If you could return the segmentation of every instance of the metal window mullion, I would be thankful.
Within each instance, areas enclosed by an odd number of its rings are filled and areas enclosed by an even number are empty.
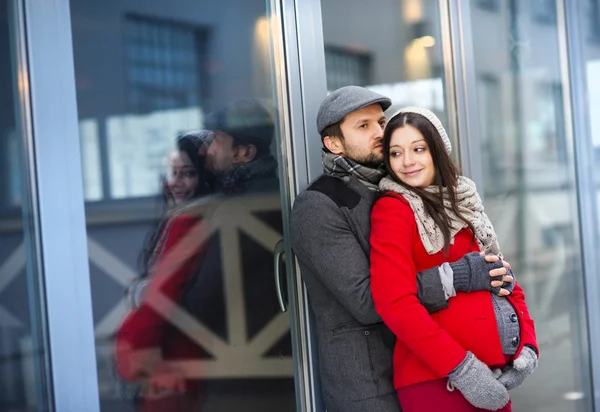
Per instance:
[[[482,187],[483,183],[483,176],[481,160],[481,143],[479,138],[480,130],[476,83],[476,76],[472,38],[470,0],[439,0],[440,16],[446,97],[446,110],[453,142],[459,145],[453,149],[458,156],[463,173],[468,176]]]
[[[101,186],[101,200],[107,200],[112,199],[112,190],[110,160],[110,149],[107,130],[108,126],[108,117],[97,117],[98,145],[100,160]]]
[[[288,263],[286,267],[287,283],[287,294],[289,302],[290,330],[293,351],[296,405],[298,411],[313,411],[311,406],[312,392],[310,369],[310,350],[307,342],[305,311],[306,302],[302,298],[302,284],[299,278],[299,274],[294,265],[289,238],[289,215],[296,192],[296,175],[298,171],[304,176],[306,172],[302,166],[298,170],[294,165],[298,162],[302,165],[306,163],[305,154],[301,149],[294,157],[294,147],[299,136],[304,136],[297,120],[302,119],[302,111],[298,99],[300,89],[297,57],[295,23],[286,4],[279,0],[271,0],[268,6],[268,15],[271,50],[271,67],[274,78],[274,85],[278,118],[280,153],[281,157],[280,166],[281,185],[280,189],[283,230],[284,248]]]
[[[598,297],[600,290],[600,279],[598,275],[600,268],[599,256],[595,251],[600,243],[597,198],[597,189],[594,183],[594,149],[591,133],[590,109],[587,90],[586,55],[585,48],[586,42],[585,25],[581,24],[585,19],[583,8],[578,1],[557,0],[558,23],[561,51],[561,69],[564,87],[565,123],[573,126],[566,129],[573,146],[577,192],[577,198],[583,272],[585,287],[589,354],[581,359],[584,375],[590,374],[592,394],[588,394],[595,411],[600,411],[600,347],[597,343],[600,339],[600,301]],[[581,348],[585,355],[585,348]],[[581,386],[586,387],[585,383]]]
[[[299,79],[302,95],[296,98],[303,113],[303,118],[297,120],[302,122],[302,131],[304,138],[302,151],[306,154],[306,164],[308,175],[306,182],[297,182],[297,187],[300,191],[305,189],[310,181],[314,180],[322,174],[321,143],[316,126],[316,117],[319,106],[327,94],[327,76],[325,64],[325,57],[321,8],[321,0],[306,1],[302,0],[283,0],[285,4],[290,3],[289,10],[295,5],[295,11],[290,10],[290,15],[293,11],[296,20],[295,25],[297,32],[297,39],[294,49],[296,50],[295,63],[299,65]],[[293,45],[289,42],[285,47]]]
[[[321,154],[321,142],[316,129],[316,116],[319,105],[327,93],[325,58],[320,0],[280,0],[283,28],[283,49],[285,53],[289,118],[289,131],[291,138],[289,161],[293,162],[293,191],[290,195],[290,201],[322,173]],[[295,276],[288,279],[292,328],[297,330],[299,338],[295,362],[301,369],[297,386],[298,407],[300,411],[317,412],[324,411],[316,360],[316,339],[312,327],[311,314],[308,307],[308,296],[298,267],[293,256],[289,242],[286,242],[286,255],[290,257],[289,264],[294,267]]]
[[[45,284],[46,307],[52,380],[54,384],[54,406],[56,411],[99,411],[99,404],[92,307],[84,209],[84,198],[78,125],[69,0],[24,0],[26,24],[35,165],[39,204],[39,216]]]
[[[21,172],[22,228],[24,235],[27,287],[27,296],[31,328],[31,356],[33,357],[35,395],[29,402],[36,404],[39,409],[51,410],[54,403],[53,399],[51,370],[45,308],[45,297],[43,293],[43,267],[41,263],[41,241],[40,236],[37,191],[37,182],[35,174],[33,140],[31,117],[31,103],[29,91],[29,78],[23,3],[19,1],[11,1],[8,8],[9,12],[11,55],[15,62],[13,66],[15,70],[13,75],[14,95],[18,96],[17,109],[18,118],[16,132],[20,140],[20,144],[16,154],[22,159]]]

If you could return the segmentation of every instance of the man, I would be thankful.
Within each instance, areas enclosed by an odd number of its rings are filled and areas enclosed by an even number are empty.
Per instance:
[[[291,215],[291,233],[292,247],[297,257],[308,292],[314,314],[319,351],[319,363],[324,400],[328,412],[399,412],[400,408],[392,380],[392,360],[395,338],[382,322],[375,310],[370,290],[369,261],[370,210],[378,195],[378,183],[385,173],[382,167],[382,138],[386,119],[383,112],[392,105],[390,99],[361,87],[349,86],[334,91],[323,102],[317,115],[317,124],[324,148],[323,155],[324,174],[297,197]],[[510,293],[512,278],[497,257],[486,257],[470,253],[457,262],[436,267],[418,274],[417,279],[420,302],[432,313],[447,307],[447,299],[457,291],[491,290],[502,295]]]
[[[207,242],[200,269],[188,286],[181,303],[186,310],[223,339],[231,339],[227,318],[227,305],[234,306],[240,302],[225,301],[226,285],[234,274],[240,274],[246,305],[246,328],[249,333],[256,333],[280,312],[275,294],[273,258],[269,256],[260,242],[244,234],[236,225],[236,221],[248,215],[260,216],[260,221],[272,228],[275,232],[282,233],[282,219],[279,199],[278,162],[271,152],[275,131],[274,121],[268,110],[258,100],[246,99],[236,101],[206,116],[205,127],[214,133],[204,149],[207,169],[215,176],[212,185],[215,196],[207,199],[202,199],[189,207],[199,206],[209,211],[202,216],[216,229]],[[239,272],[226,265],[227,261],[239,262]],[[256,210],[245,206],[251,201],[256,205],[264,209]],[[232,237],[230,229],[243,233]],[[235,250],[239,255],[234,257]]]
[[[237,232],[236,219],[246,219],[248,215],[260,213],[260,221],[278,232],[283,232],[280,205],[278,188],[277,162],[270,149],[274,136],[274,122],[268,110],[256,100],[240,100],[208,115],[204,124],[211,131],[201,130],[188,132],[182,135],[193,141],[212,176],[207,183],[216,196],[198,198],[187,204],[179,205],[177,212],[186,219],[187,224],[178,224],[177,237],[170,232],[164,243],[173,244],[164,259],[170,261],[163,277],[167,280],[158,295],[185,310],[223,340],[230,340],[235,347],[236,338],[230,335],[245,329],[247,334],[238,338],[247,341],[279,313],[275,292],[273,259],[259,242],[247,235],[231,236],[232,228]],[[149,384],[151,399],[146,399],[146,404],[154,406],[158,410],[192,410],[194,405],[200,406],[213,393],[227,393],[228,380],[201,380],[202,369],[197,371],[198,376],[187,376],[162,360],[162,349],[152,342],[151,346],[142,352],[123,345],[119,349],[130,381],[151,369]],[[206,359],[211,348],[199,348],[197,343],[177,330],[182,325],[155,313],[154,307],[147,307],[151,320],[157,319],[176,328],[164,328],[170,336],[182,337],[166,348],[178,361]],[[232,330],[232,325],[228,325],[227,311],[234,307],[234,313],[244,301],[248,303],[244,309],[247,315],[241,320],[245,327]],[[129,291],[130,300],[137,306],[147,292],[150,281],[135,283]],[[134,329],[132,333],[141,330],[145,336],[134,336],[140,341],[162,340],[162,330],[147,327],[142,321],[143,329]],[[226,285],[233,284],[240,287],[245,299],[235,301],[235,293],[226,300]],[[205,228],[216,229],[204,240]],[[240,271],[231,268],[231,261],[238,262]],[[253,209],[244,207],[251,200]],[[185,279],[174,287],[174,280]],[[132,389],[123,383],[123,390]],[[237,274],[244,279],[232,279]],[[234,250],[239,256],[231,256]],[[256,210],[263,204],[267,207]],[[181,405],[184,401],[192,404]]]
[[[277,161],[271,153],[271,146],[275,132],[273,119],[265,107],[257,101],[248,99],[237,101],[219,110],[208,115],[205,123],[207,128],[213,131],[213,137],[208,147],[206,155],[206,166],[215,176],[215,192],[220,193],[230,194],[235,193],[278,191],[277,166]]]

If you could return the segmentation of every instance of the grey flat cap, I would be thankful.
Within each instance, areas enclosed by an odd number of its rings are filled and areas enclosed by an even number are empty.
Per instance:
[[[384,111],[388,109],[392,103],[390,99],[384,96],[362,87],[356,86],[345,86],[334,91],[325,98],[319,109],[317,117],[317,122],[318,132],[321,134],[325,128],[340,121],[348,114],[373,104],[379,103]]]
[[[273,140],[275,127],[273,119],[267,109],[256,99],[241,99],[233,102],[226,106],[207,115],[205,119],[205,124],[206,128],[214,131],[219,130],[237,139],[251,143],[269,146]]]

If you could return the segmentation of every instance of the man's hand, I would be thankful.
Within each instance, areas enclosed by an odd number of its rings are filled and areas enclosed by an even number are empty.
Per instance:
[[[489,271],[489,276],[493,278],[497,278],[498,276],[502,276],[502,280],[492,280],[490,285],[494,288],[500,288],[498,295],[501,296],[507,296],[511,294],[514,287],[514,275],[512,272],[510,264],[508,262],[496,255],[487,255],[483,252],[481,252],[480,255],[484,256],[485,261],[489,263],[495,263],[501,260],[504,268],[493,269]]]

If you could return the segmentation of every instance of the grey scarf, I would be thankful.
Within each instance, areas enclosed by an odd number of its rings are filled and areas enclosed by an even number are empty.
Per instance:
[[[370,189],[375,191],[379,190],[378,184],[386,174],[383,164],[380,168],[374,169],[360,164],[348,158],[323,151],[322,160],[325,173],[344,179],[352,175],[358,179]]]
[[[267,177],[275,177],[277,172],[277,160],[270,154],[266,154],[248,163],[243,163],[239,164],[225,172],[216,175],[217,183],[216,191],[227,193],[242,193],[246,191],[246,183],[252,179]]]
[[[457,206],[462,215],[473,225],[477,242],[481,250],[493,254],[501,254],[495,231],[486,213],[474,182],[460,175],[456,189]],[[442,250],[444,246],[444,241],[442,233],[432,217],[426,212],[423,201],[419,195],[387,177],[381,180],[379,186],[382,191],[392,191],[400,194],[409,202],[414,214],[419,234],[425,248],[429,254],[434,254]],[[457,233],[467,226],[451,209],[450,202],[446,188],[443,188],[444,203],[452,227],[450,232],[452,241]],[[439,186],[430,186],[424,189],[431,193],[439,193]]]

